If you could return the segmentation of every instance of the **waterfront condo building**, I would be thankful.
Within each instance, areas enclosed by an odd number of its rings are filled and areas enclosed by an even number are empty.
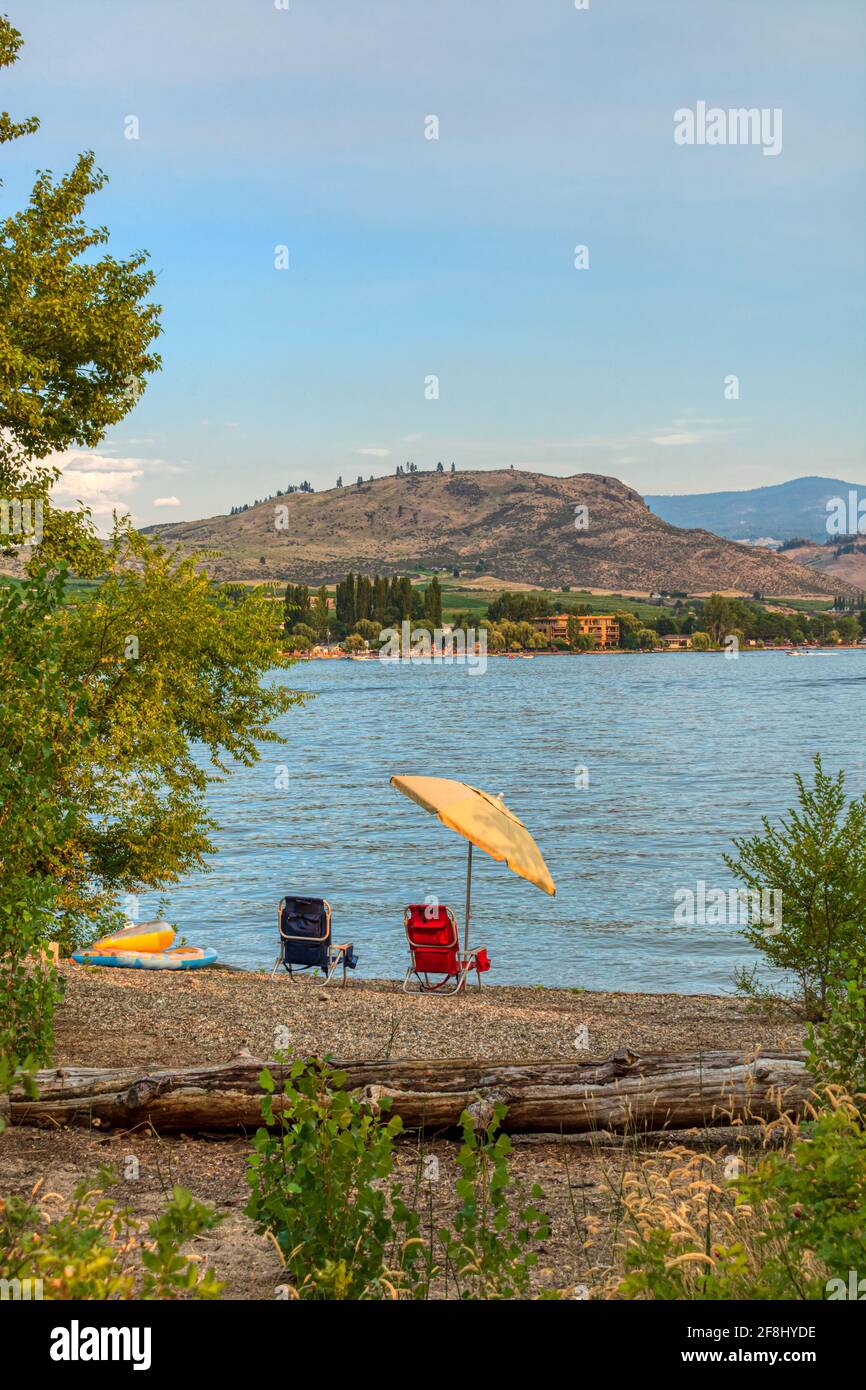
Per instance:
[[[547,640],[568,639],[568,618],[574,618],[578,623],[581,634],[591,636],[598,648],[614,648],[620,645],[620,621],[611,615],[601,615],[597,614],[581,615],[563,613],[530,619],[533,625]]]

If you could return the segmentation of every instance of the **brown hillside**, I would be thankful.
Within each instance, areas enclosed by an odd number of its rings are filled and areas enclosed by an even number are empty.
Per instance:
[[[784,557],[800,565],[805,565],[832,581],[834,589],[852,586],[859,591],[866,591],[866,541],[856,541],[854,551],[838,554],[832,546],[807,544],[784,552]]]
[[[312,494],[296,493],[264,503],[238,515],[146,528],[166,542],[220,551],[206,566],[218,578],[275,578],[306,582],[332,581],[350,570],[392,572],[421,567],[474,567],[480,560],[486,571],[510,582],[607,589],[709,591],[717,589],[804,596],[832,593],[840,584],[769,552],[725,540],[706,531],[677,529],[652,513],[634,490],[614,478],[589,473],[562,478],[514,470],[451,473],[416,473]],[[588,507],[588,529],[575,529],[575,507]],[[277,507],[288,507],[288,527],[281,530]]]

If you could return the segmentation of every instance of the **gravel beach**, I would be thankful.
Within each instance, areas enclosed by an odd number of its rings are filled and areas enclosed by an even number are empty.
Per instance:
[[[605,1057],[626,1046],[635,1051],[677,1051],[698,1048],[780,1048],[801,1043],[803,1029],[795,1020],[761,1017],[743,1000],[723,996],[617,993],[492,986],[449,997],[404,995],[396,981],[350,979],[344,989],[335,981],[326,988],[312,978],[270,980],[267,974],[216,969],[185,973],[92,968],[63,964],[66,997],[57,1017],[56,1062],[96,1066],[155,1064],[163,1066],[227,1060],[243,1048],[267,1058],[287,1040],[295,1051],[344,1059],[443,1057],[526,1060],[573,1057]]]
[[[455,1057],[527,1059],[606,1056],[626,1046],[637,1051],[800,1046],[803,1030],[796,1022],[761,1017],[740,1000],[718,996],[596,993],[549,989],[491,987],[450,998],[406,997],[395,982],[351,979],[345,988],[221,969],[184,973],[85,968],[63,963],[66,996],[57,1016],[56,1063],[96,1066],[175,1065],[226,1060],[244,1048],[266,1057],[287,1037],[296,1051],[344,1058]],[[244,1176],[249,1136],[158,1135],[144,1127],[132,1132],[10,1126],[0,1140],[0,1192],[29,1193],[40,1177],[49,1203],[67,1198],[81,1178],[109,1165],[119,1175],[115,1198],[144,1219],[156,1216],[175,1182],[227,1213],[224,1223],[195,1242],[196,1253],[214,1267],[230,1300],[274,1299],[282,1273],[272,1242],[257,1234],[243,1211],[248,1192]],[[516,1136],[510,1164],[512,1179],[527,1188],[538,1182],[552,1226],[532,1282],[536,1288],[585,1289],[599,1297],[609,1275],[609,1217],[622,1166],[639,1161],[639,1151],[614,1139]],[[412,1186],[420,1154],[438,1156],[441,1179],[427,1195],[438,1222],[453,1204],[457,1146],[452,1141],[407,1135],[397,1147],[396,1173]],[[745,1131],[718,1130],[710,1134],[672,1133],[653,1143],[700,1145],[720,1157],[738,1143],[750,1142]]]

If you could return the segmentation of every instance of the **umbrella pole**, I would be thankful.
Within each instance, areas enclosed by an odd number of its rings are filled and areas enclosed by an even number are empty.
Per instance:
[[[473,846],[469,841],[468,850],[466,893],[465,914],[464,941],[464,953],[468,955],[469,945],[470,911],[471,891],[472,859],[472,852]]]

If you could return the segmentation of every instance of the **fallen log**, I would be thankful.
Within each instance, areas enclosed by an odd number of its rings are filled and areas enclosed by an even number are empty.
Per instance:
[[[713,1126],[802,1114],[812,1090],[802,1053],[720,1051],[638,1055],[626,1049],[603,1061],[483,1062],[465,1059],[356,1061],[331,1064],[346,1074],[345,1088],[361,1090],[374,1106],[386,1095],[406,1128],[440,1131],[454,1130],[466,1108],[485,1121],[497,1100],[509,1107],[503,1128],[512,1132],[626,1132]],[[254,1130],[261,1125],[259,1072],[267,1064],[277,1083],[273,1109],[282,1109],[281,1065],[241,1055],[228,1062],[162,1070],[65,1067],[37,1072],[38,1099],[30,1099],[17,1089],[9,1097],[12,1124],[151,1127],[160,1132]]]

